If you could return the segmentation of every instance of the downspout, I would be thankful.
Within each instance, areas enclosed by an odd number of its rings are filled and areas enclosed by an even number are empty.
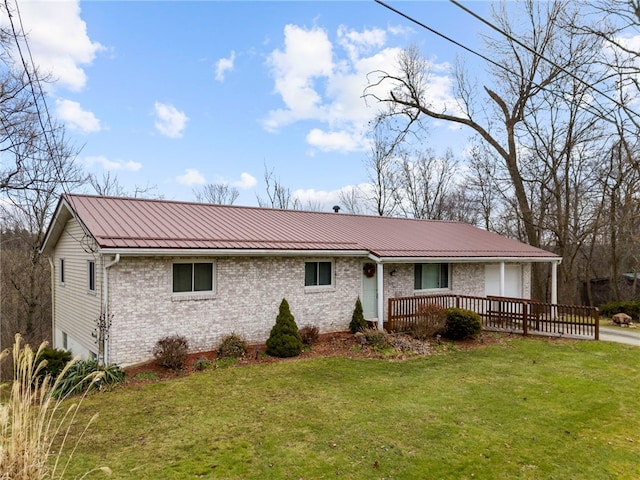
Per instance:
[[[120,262],[120,255],[118,252],[115,256],[114,260],[103,266],[103,314],[106,327],[104,332],[102,332],[103,352],[103,362],[104,366],[108,366],[108,356],[109,318],[109,302],[108,291],[109,293],[108,284],[108,269]]]
[[[55,307],[56,293],[56,284],[55,280],[56,278],[54,268],[55,264],[52,258],[49,255],[47,258],[50,266],[51,286],[51,307],[52,311],[51,324],[52,328],[51,330],[52,334],[51,341],[52,339],[51,346],[54,348],[59,348],[55,341],[55,325],[56,311]]]

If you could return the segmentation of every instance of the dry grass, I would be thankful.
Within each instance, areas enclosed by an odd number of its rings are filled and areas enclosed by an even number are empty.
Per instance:
[[[55,395],[56,388],[73,362],[69,363],[55,380],[48,376],[43,377],[38,375],[47,363],[41,359],[42,352],[47,345],[43,343],[36,352],[28,345],[24,345],[20,335],[16,335],[12,351],[13,361],[13,381],[9,384],[3,384],[1,388],[10,390],[0,395],[0,480],[23,480],[62,479],[77,447],[88,427],[96,418],[97,414],[90,418],[78,436],[76,416],[84,395],[73,403]],[[76,429],[71,452],[65,452],[65,462],[60,461],[72,429]],[[7,350],[0,354],[0,361],[4,360],[11,352]],[[110,474],[107,467],[96,468]]]

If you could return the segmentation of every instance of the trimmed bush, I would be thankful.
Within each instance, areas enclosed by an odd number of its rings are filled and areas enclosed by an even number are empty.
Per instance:
[[[223,338],[223,339],[217,351],[218,358],[224,359],[227,358],[237,358],[241,357],[245,355],[247,351],[247,344],[241,337],[236,334],[232,334]]]
[[[363,332],[368,326],[363,314],[363,309],[362,304],[359,298],[357,298],[349,327],[351,333]]]
[[[275,325],[271,329],[270,335],[266,343],[266,353],[269,355],[283,358],[296,356],[301,353],[303,345],[301,337],[293,315],[291,314],[288,302],[284,298],[280,305]]]
[[[416,321],[409,328],[407,333],[412,337],[419,340],[426,340],[444,332],[446,328],[447,316],[445,309],[435,304],[429,303],[418,306]]]
[[[64,368],[72,359],[72,355],[69,351],[61,349],[46,348],[42,350],[41,354],[38,358],[39,361],[46,360],[46,365],[38,371],[38,378],[44,378],[47,374],[52,378],[57,378]]]
[[[443,335],[449,339],[458,340],[468,339],[477,337],[481,331],[482,325],[480,316],[475,312],[468,310],[456,308],[449,308],[445,310],[447,316],[446,321],[446,326]]]
[[[300,336],[304,345],[311,345],[317,341],[319,336],[319,327],[311,325],[306,325],[299,329]]]
[[[187,358],[188,352],[188,341],[184,336],[174,335],[161,338],[156,343],[153,349],[153,355],[159,365],[174,370],[178,370],[183,368]]]

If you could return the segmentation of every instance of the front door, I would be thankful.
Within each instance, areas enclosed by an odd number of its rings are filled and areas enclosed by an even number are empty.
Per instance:
[[[371,276],[367,276],[370,274],[370,270],[365,268],[363,264],[362,273],[362,290],[361,301],[363,308],[363,312],[364,316],[367,321],[377,321],[377,279],[375,269]]]

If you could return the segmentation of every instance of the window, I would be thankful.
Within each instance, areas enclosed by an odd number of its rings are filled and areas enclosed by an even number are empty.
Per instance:
[[[95,265],[95,261],[88,261],[88,290],[91,292],[95,292],[96,286]]]
[[[65,262],[64,258],[60,258],[59,261],[59,283],[63,285],[64,285],[65,281]]]
[[[415,290],[446,288],[449,288],[449,271],[448,264],[415,264],[414,275],[415,280],[414,285]]]
[[[194,292],[213,292],[213,262],[205,262],[203,263],[177,263],[173,264],[173,293]]]
[[[332,285],[332,261],[320,261],[318,262],[305,262],[305,286],[328,286]]]
[[[62,346],[64,350],[68,350],[68,336],[66,332],[63,332],[62,335]]]

